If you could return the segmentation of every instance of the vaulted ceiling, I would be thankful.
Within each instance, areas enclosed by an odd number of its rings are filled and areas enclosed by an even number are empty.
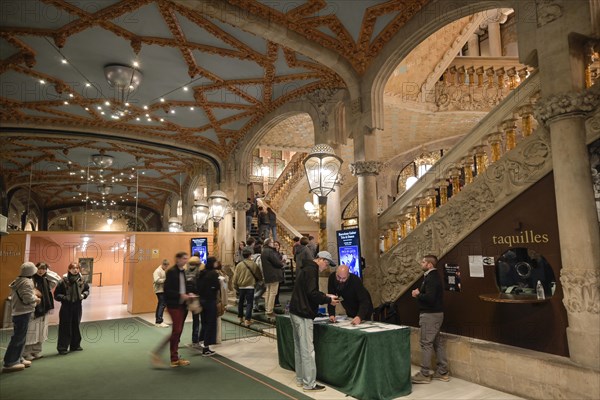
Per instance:
[[[335,71],[281,43],[274,42],[269,30],[249,32],[240,28],[254,19],[261,19],[295,34],[301,41],[337,55],[345,60],[358,75],[362,74],[389,40],[429,0],[351,1],[308,0],[279,2],[250,0],[192,1],[143,0],[100,1],[33,0],[7,0],[2,2],[0,21],[0,106],[2,174],[5,188],[11,190],[29,184],[46,207],[53,207],[85,201],[102,201],[96,186],[109,183],[113,187],[110,202],[132,203],[133,171],[140,171],[138,202],[159,212],[170,194],[178,192],[181,179],[186,180],[194,169],[213,170],[218,179],[220,165],[263,118],[266,114],[319,88],[345,88],[345,83]],[[131,84],[116,88],[107,81],[104,68],[109,65],[119,65],[132,75]],[[91,180],[90,157],[100,152],[115,156],[114,166]],[[237,12],[239,23],[230,17]],[[227,16],[214,10],[227,10]]]

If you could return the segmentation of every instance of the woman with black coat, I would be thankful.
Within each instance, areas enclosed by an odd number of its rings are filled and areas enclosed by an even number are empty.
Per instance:
[[[217,262],[217,257],[208,257],[205,268],[199,273],[197,283],[197,292],[200,298],[200,302],[202,306],[201,319],[200,341],[203,342],[202,351],[202,356],[211,356],[216,353],[210,349],[210,345],[216,344],[217,324],[217,301],[220,290],[219,273],[214,269]]]

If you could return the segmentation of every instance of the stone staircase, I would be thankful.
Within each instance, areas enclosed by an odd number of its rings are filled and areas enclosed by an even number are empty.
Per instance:
[[[376,293],[374,304],[393,302],[413,286],[423,274],[418,261],[426,254],[435,254],[442,257],[485,221],[552,170],[552,147],[547,129],[536,127],[532,117],[534,104],[538,96],[539,78],[535,71],[528,79],[512,92],[467,135],[438,161],[426,174],[379,216],[379,227],[384,238],[384,252],[381,256],[378,269],[365,278],[365,283],[371,293]],[[588,144],[598,138],[600,134],[597,128],[588,130]],[[599,112],[589,120],[598,120]],[[522,126],[516,128],[519,117]]]

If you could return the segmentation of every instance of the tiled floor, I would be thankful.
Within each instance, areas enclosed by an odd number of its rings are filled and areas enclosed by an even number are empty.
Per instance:
[[[296,390],[294,373],[280,368],[278,364],[277,348],[275,339],[264,337],[257,337],[237,341],[231,340],[214,347],[218,353],[248,368],[252,369]],[[508,394],[453,377],[450,382],[443,382],[435,381],[430,384],[422,385],[413,385],[413,393],[400,399],[481,399],[521,399],[518,397]],[[128,313],[126,305],[121,304],[121,286],[92,287],[92,295],[84,302],[83,321],[91,321],[131,317],[133,315]],[[345,399],[346,395],[329,387],[326,391],[312,394],[314,399]],[[135,315],[154,324],[154,317],[152,313]],[[58,311],[54,310],[49,323],[58,323]],[[417,371],[417,367],[412,365],[413,373]],[[165,322],[169,322],[167,312]]]

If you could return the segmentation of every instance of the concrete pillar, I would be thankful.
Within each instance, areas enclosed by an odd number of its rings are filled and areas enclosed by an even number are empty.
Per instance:
[[[326,214],[327,222],[327,250],[333,255],[334,259],[338,261],[336,231],[341,229],[341,203],[340,205],[341,197],[341,183],[338,181],[335,186],[335,190],[328,195],[327,200],[327,216]],[[337,155],[340,156],[339,147],[340,146],[332,145]],[[343,164],[341,168],[345,168]]]
[[[488,26],[488,35],[489,41],[490,57],[502,57],[502,46],[500,28],[500,23],[498,22],[489,21]]]

